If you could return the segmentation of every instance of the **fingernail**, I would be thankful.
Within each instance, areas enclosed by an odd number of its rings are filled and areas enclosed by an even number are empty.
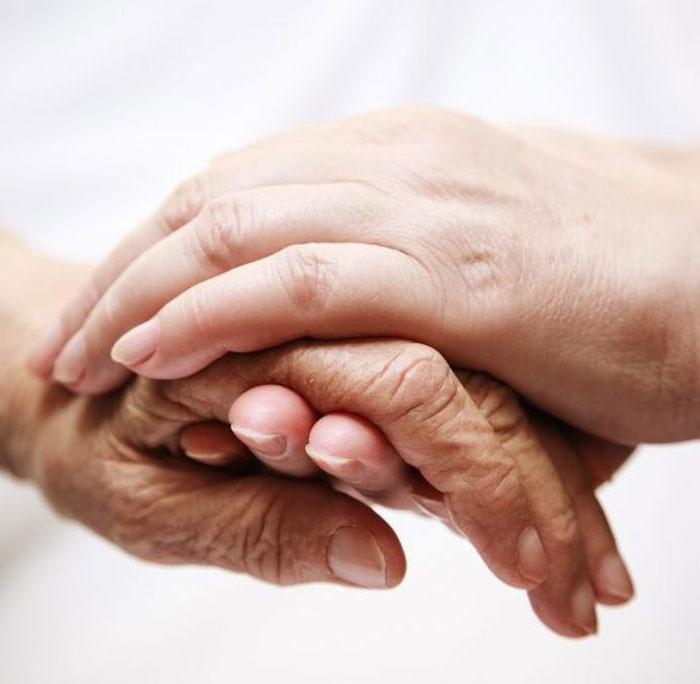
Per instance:
[[[309,444],[305,448],[306,452],[309,456],[317,465],[330,474],[349,483],[358,485],[367,483],[367,471],[364,464],[354,459],[345,458],[333,456],[321,451]]]
[[[287,440],[285,436],[277,434],[269,434],[248,428],[232,425],[231,428],[234,434],[253,451],[267,458],[280,458],[286,453],[287,447]]]
[[[535,528],[531,526],[525,529],[520,536],[518,544],[519,561],[522,574],[528,579],[535,582],[540,583],[545,580],[548,574],[548,563],[545,551],[539,534]]]
[[[597,631],[597,620],[595,610],[595,599],[592,587],[588,579],[585,579],[576,589],[572,594],[571,605],[573,619],[577,627],[585,634],[595,634]]]
[[[348,526],[344,526],[335,531],[329,543],[327,554],[327,563],[333,575],[339,579],[360,586],[370,588],[379,588],[387,586],[386,573],[386,559],[373,535],[363,528]]]
[[[34,372],[43,377],[48,377],[51,373],[55,354],[60,351],[61,342],[63,339],[63,327],[60,321],[56,321],[41,335],[30,351],[27,360],[27,366]]]
[[[188,449],[184,449],[184,453],[190,458],[196,461],[208,464],[215,465],[224,464],[231,460],[232,454],[228,452],[216,452],[204,453],[198,452]]]
[[[82,331],[78,331],[69,341],[57,359],[54,365],[53,374],[54,380],[62,384],[70,385],[79,381],[85,373],[86,365],[86,348],[85,337]]]
[[[412,492],[412,497],[416,505],[422,512],[431,517],[435,517],[443,521],[450,521],[449,509],[442,498],[438,500],[433,499],[413,493]]]
[[[128,366],[138,365],[146,361],[155,353],[160,335],[160,325],[156,319],[152,319],[134,328],[121,337],[113,346],[111,352],[111,358],[116,362]]]
[[[607,594],[624,602],[628,600],[632,597],[634,590],[631,579],[623,562],[617,553],[613,552],[605,556],[601,562],[598,569],[598,582],[601,589]]]

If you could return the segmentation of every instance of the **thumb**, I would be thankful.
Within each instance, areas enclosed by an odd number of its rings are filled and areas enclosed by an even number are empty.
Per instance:
[[[155,561],[209,564],[244,573],[278,585],[288,585],[318,581],[337,582],[371,588],[388,588],[399,584],[405,572],[405,559],[398,539],[387,523],[365,505],[328,487],[325,483],[291,481],[271,476],[252,476],[231,480],[230,475],[211,486],[193,488],[188,481],[189,491],[161,501],[150,511],[147,534],[150,540],[165,540],[166,545],[149,543],[149,548],[156,551]]]
[[[373,588],[393,587],[401,581],[405,572],[405,558],[398,538],[386,522],[364,504],[317,481],[295,481],[269,475],[234,476],[229,472],[135,449],[115,438],[109,444],[121,444],[116,452],[105,448],[104,439],[93,445],[85,439],[76,449],[68,445],[49,445],[42,458],[41,481],[46,495],[58,511],[83,523],[136,557],[159,563],[213,565],[251,575],[275,584],[284,585],[318,581],[335,582]]]

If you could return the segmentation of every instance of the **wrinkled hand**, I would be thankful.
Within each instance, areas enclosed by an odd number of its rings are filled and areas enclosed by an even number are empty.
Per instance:
[[[351,343],[301,343],[261,353],[224,358],[190,379],[160,383],[140,378],[119,393],[100,398],[71,397],[58,391],[37,419],[50,427],[34,450],[34,470],[55,506],[140,556],[160,561],[212,563],[281,583],[340,579],[371,586],[395,585],[405,569],[399,542],[385,523],[368,508],[322,483],[281,479],[271,474],[238,474],[197,465],[178,458],[180,441],[199,423],[212,420],[229,422],[241,408],[238,402],[252,388],[272,383],[286,387],[306,398],[313,410],[330,421],[344,411],[360,414],[389,440],[387,447],[369,450],[379,456],[378,471],[395,467],[394,457],[413,467],[391,483],[394,488],[406,487],[424,502],[427,495],[455,528],[468,536],[495,574],[512,585],[527,588],[535,611],[546,624],[564,635],[581,636],[596,630],[595,599],[616,604],[630,597],[633,590],[589,478],[576,454],[576,439],[544,416],[524,413],[511,391],[482,375],[462,373],[457,377],[438,353],[421,344],[388,340],[358,340]],[[334,542],[337,529],[352,537]],[[232,461],[237,468],[245,467],[239,454]]]
[[[26,402],[21,398],[14,401],[15,413],[21,413],[7,441],[13,445],[17,474],[35,479],[58,512],[82,522],[133,555],[161,563],[195,563],[219,566],[283,585],[314,581],[350,583],[375,588],[392,587],[402,579],[406,565],[400,543],[388,525],[366,505],[317,481],[295,481],[265,473],[245,460],[225,470],[201,465],[183,457],[177,445],[182,428],[210,418],[225,419],[231,398],[236,396],[241,381],[234,381],[235,363],[226,363],[214,372],[176,383],[135,382],[116,394],[91,399],[70,394],[58,386],[37,388],[33,379],[24,378],[16,390],[20,397],[38,392],[43,397],[33,411],[19,410]]]
[[[493,126],[463,114],[420,107],[405,107],[283,133],[224,157],[179,188],[158,213],[120,246],[34,355],[35,368],[82,392],[102,392],[124,380],[125,369],[109,359],[111,346],[133,326],[147,322],[118,341],[113,357],[138,373],[155,378],[181,377],[202,368],[225,352],[259,349],[300,337],[333,338],[385,335],[421,341],[440,350],[454,366],[486,370],[548,412],[597,436],[629,444],[696,437],[700,433],[697,293],[699,288],[696,240],[700,200],[697,178],[671,163],[678,153],[656,154],[639,146],[544,130]]]

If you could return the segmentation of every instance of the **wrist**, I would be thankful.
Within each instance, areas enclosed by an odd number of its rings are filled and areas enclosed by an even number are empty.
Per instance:
[[[28,417],[32,413],[31,406],[37,402],[32,399],[36,397],[36,380],[28,376],[16,358],[5,366],[0,377],[0,468],[20,478],[28,477],[30,468],[29,464],[31,451],[27,438],[32,434],[28,424]]]
[[[58,263],[36,253],[0,232],[0,356],[3,360],[0,370],[0,467],[19,477],[31,477],[33,446],[42,427],[41,409],[52,387],[34,376],[25,368],[25,358],[30,345],[37,333],[59,309],[66,297],[72,294],[84,273],[82,269]]]
[[[657,441],[674,441],[700,438],[700,311],[697,305],[700,294],[700,173],[690,173],[691,169],[700,159],[700,155],[655,149],[647,153],[647,158],[657,174],[637,195],[640,212],[634,225],[646,227],[646,231],[637,231],[634,237],[637,242],[645,244],[642,277],[638,278],[637,293],[641,292],[646,307],[638,307],[638,321],[651,321],[642,332],[646,348],[658,353],[652,368],[651,386],[658,402],[659,430]]]

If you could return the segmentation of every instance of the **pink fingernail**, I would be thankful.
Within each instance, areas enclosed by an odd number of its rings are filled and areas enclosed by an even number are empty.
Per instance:
[[[86,356],[86,344],[85,337],[82,331],[78,331],[66,345],[54,364],[53,373],[53,377],[56,382],[67,385],[71,385],[77,383],[83,376],[85,372],[87,363]]]
[[[287,448],[287,438],[283,435],[266,433],[248,428],[232,425],[231,429],[236,436],[247,446],[256,453],[268,458],[280,458],[285,455]]]
[[[310,458],[323,470],[336,477],[351,484],[361,485],[366,483],[368,478],[367,470],[363,463],[355,459],[345,458],[330,455],[308,444],[305,449]]]
[[[387,586],[386,572],[386,559],[374,536],[365,529],[351,526],[344,526],[336,530],[330,541],[327,552],[327,563],[332,574],[339,579],[360,586],[370,588],[379,588]]]
[[[625,602],[633,596],[634,590],[631,579],[623,562],[617,553],[613,552],[604,557],[599,566],[597,576],[599,588],[612,598]]]
[[[585,579],[573,592],[571,600],[571,606],[573,619],[579,629],[585,634],[595,634],[597,631],[597,621],[595,609],[595,597],[589,580]]]
[[[545,551],[539,534],[535,528],[530,526],[523,531],[519,539],[518,548],[520,565],[522,574],[529,580],[539,583],[543,582],[546,578],[548,574],[548,563]]]
[[[135,366],[144,363],[155,353],[160,337],[160,326],[157,319],[152,319],[134,328],[121,337],[114,345],[111,351],[111,358],[116,362],[126,366]]]
[[[222,465],[227,463],[235,456],[229,452],[208,452],[210,453],[199,452],[189,449],[183,449],[186,455],[193,460],[211,465]]]

